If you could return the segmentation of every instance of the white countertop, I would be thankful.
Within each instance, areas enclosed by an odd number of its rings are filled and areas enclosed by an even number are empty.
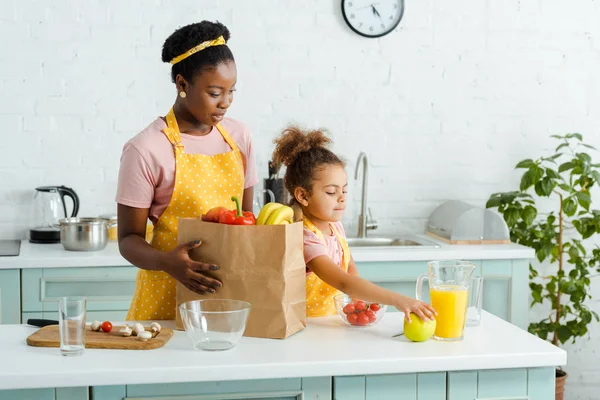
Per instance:
[[[466,328],[465,339],[459,342],[439,342],[431,340],[423,343],[411,343],[405,337],[390,338],[401,330],[403,314],[399,313],[387,313],[378,325],[366,328],[353,328],[345,326],[337,316],[309,320],[309,325],[305,330],[286,340],[269,340],[243,337],[234,349],[222,352],[206,352],[193,350],[184,332],[176,331],[174,337],[162,348],[154,350],[104,350],[86,349],[81,357],[62,357],[58,348],[39,348],[26,346],[26,337],[38,329],[24,325],[0,325],[0,353],[6,362],[0,363],[0,389],[164,383],[328,376],[388,374],[424,372],[561,366],[566,364],[566,352],[484,311],[481,327]]]
[[[451,245],[435,239],[426,235],[415,235],[416,237],[440,246],[436,248],[424,246],[425,247],[416,246],[408,248],[399,247],[395,248],[385,247],[351,247],[352,258],[357,262],[413,261],[424,261],[448,259],[481,260],[504,259],[533,259],[535,256],[535,251],[531,248],[521,245],[513,243],[507,244],[491,244]]]
[[[515,244],[483,245],[447,245],[425,236],[419,236],[429,241],[437,243],[441,246],[437,248],[429,247],[392,248],[386,247],[373,247],[367,248],[351,247],[352,255],[356,262],[414,261],[426,261],[440,259],[461,259],[474,260],[497,259],[530,259],[534,257],[534,249]],[[131,266],[131,264],[121,256],[116,242],[110,242],[104,250],[87,252],[71,251],[65,250],[61,244],[33,244],[25,240],[21,242],[20,255],[15,257],[0,257],[0,269],[52,268],[69,267],[96,267],[119,266]]]

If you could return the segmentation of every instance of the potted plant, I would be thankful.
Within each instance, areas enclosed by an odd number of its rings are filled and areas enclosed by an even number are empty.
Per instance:
[[[592,158],[586,151],[595,148],[583,142],[582,134],[572,133],[563,136],[551,135],[560,142],[552,155],[535,159],[524,159],[516,165],[516,169],[525,169],[520,182],[519,190],[492,194],[485,207],[494,208],[502,214],[509,228],[511,241],[534,248],[538,262],[537,268],[530,263],[530,286],[532,298],[531,307],[537,304],[550,306],[550,315],[538,321],[531,322],[528,328],[529,332],[558,346],[570,340],[574,343],[576,339],[588,334],[588,325],[594,320],[599,321],[599,316],[584,303],[590,299],[590,273],[600,272],[600,247],[587,245],[586,240],[600,233],[600,210],[593,209],[590,188],[600,184],[600,164],[592,162]],[[556,399],[563,399],[564,384],[567,374],[561,369],[557,369],[557,381]],[[538,212],[538,199],[550,198],[555,207],[547,213]],[[552,273],[543,273],[543,261],[549,261]]]

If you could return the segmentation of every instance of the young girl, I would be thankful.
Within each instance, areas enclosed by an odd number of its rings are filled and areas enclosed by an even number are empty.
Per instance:
[[[283,182],[295,202],[301,207],[304,217],[304,254],[307,267],[307,315],[311,318],[336,314],[333,297],[341,292],[351,297],[394,306],[404,313],[406,319],[410,322],[410,312],[414,313],[424,320],[433,319],[436,312],[430,305],[378,286],[358,276],[358,271],[350,253],[341,221],[346,205],[347,178],[343,162],[332,152],[325,147],[331,142],[320,130],[304,132],[294,127],[290,127],[275,141],[276,145],[273,155],[273,161],[277,166],[285,165],[287,168]]]
[[[176,96],[173,106],[164,117],[159,117],[123,147],[116,200],[118,205],[119,248],[123,257],[139,268],[134,296],[127,316],[127,320],[175,319],[176,281],[180,282],[189,289],[200,294],[215,292],[222,284],[205,273],[219,267],[191,260],[187,252],[200,245],[199,241],[177,246],[178,218],[196,217],[217,206],[232,207],[231,196],[243,199],[243,210],[252,210],[253,188],[257,180],[250,132],[244,124],[224,116],[232,103],[237,79],[237,70],[233,55],[227,44],[231,33],[223,24],[203,21],[179,28],[165,40],[162,51],[162,61],[171,64],[171,76]],[[146,223],[149,218],[154,224],[152,244],[145,242]]]

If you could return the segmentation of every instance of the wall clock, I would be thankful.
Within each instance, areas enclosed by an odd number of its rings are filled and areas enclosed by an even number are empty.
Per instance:
[[[342,12],[345,21],[354,32],[364,37],[373,38],[381,37],[391,32],[397,27],[403,16],[404,10],[404,0],[342,0]]]

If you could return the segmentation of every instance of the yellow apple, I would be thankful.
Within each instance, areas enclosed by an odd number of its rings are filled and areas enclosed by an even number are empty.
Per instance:
[[[433,321],[427,320],[424,321],[414,313],[411,313],[410,315],[411,319],[411,323],[407,322],[406,317],[404,320],[404,334],[406,338],[414,342],[420,342],[425,341],[431,338],[435,331],[436,325],[435,318]]]

